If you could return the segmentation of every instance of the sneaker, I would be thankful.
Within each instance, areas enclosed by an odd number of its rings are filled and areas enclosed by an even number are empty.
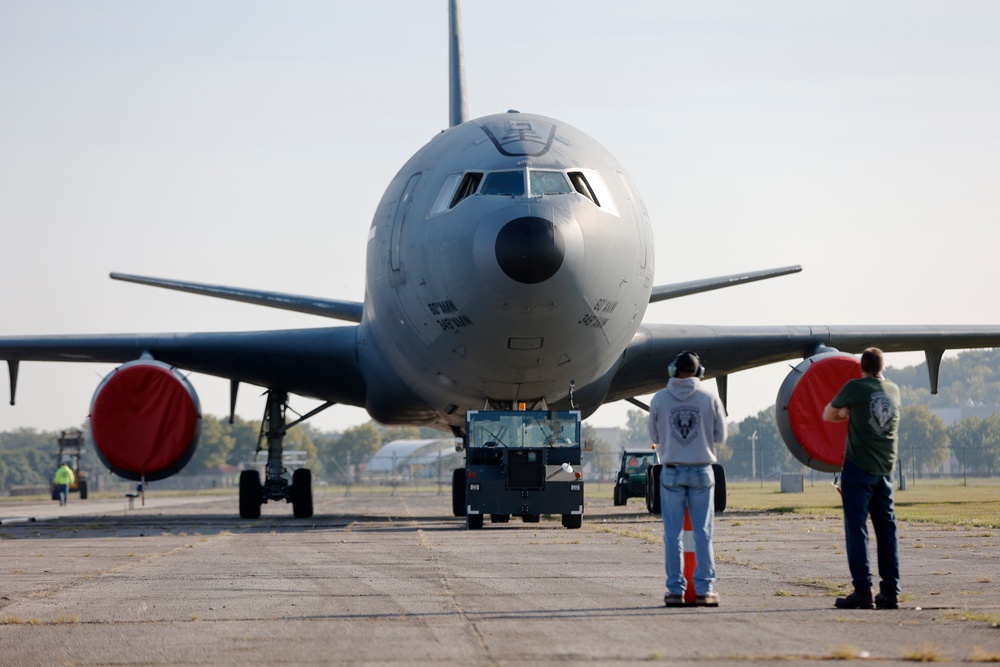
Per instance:
[[[880,609],[897,609],[899,608],[897,596],[888,597],[880,593],[874,597],[875,608]]]
[[[835,602],[835,607],[842,609],[875,609],[875,603],[872,597],[871,589],[858,589],[856,588],[853,593],[844,598],[837,598]]]
[[[695,606],[717,607],[719,606],[720,598],[719,594],[713,590],[704,595],[696,596]]]
[[[664,595],[664,602],[667,607],[680,607],[685,606],[684,596],[681,594],[672,594],[668,593]]]

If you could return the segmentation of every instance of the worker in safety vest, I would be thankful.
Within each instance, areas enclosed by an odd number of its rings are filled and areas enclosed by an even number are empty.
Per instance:
[[[58,498],[60,505],[66,505],[68,501],[69,489],[70,485],[75,482],[75,475],[72,469],[64,462],[57,470],[54,476],[54,483],[56,486]]]

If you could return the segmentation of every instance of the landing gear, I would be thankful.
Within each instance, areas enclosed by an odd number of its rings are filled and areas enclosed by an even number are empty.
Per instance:
[[[245,470],[240,473],[239,482],[239,510],[241,518],[252,519],[259,518],[261,513],[261,505],[263,501],[262,487],[260,481],[260,473],[256,470]]]
[[[311,473],[309,469],[302,468],[294,470],[292,478],[292,485],[290,491],[293,513],[296,518],[310,518],[313,514],[313,506],[311,480]]]
[[[293,514],[296,518],[309,518],[313,516],[313,500],[310,469],[300,468],[293,471],[290,482],[283,458],[283,439],[288,429],[331,405],[327,403],[290,424],[285,423],[288,393],[272,389],[267,394],[265,413],[258,442],[258,452],[264,450],[266,441],[267,461],[262,484],[258,470],[243,470],[240,476],[239,491],[239,510],[241,518],[255,519],[260,517],[262,504],[272,500],[284,500],[292,504]]]
[[[578,514],[562,514],[562,525],[568,529],[579,529],[582,525],[582,515]]]

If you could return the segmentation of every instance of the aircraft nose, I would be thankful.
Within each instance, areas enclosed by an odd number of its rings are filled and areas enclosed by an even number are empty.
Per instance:
[[[561,231],[547,219],[529,216],[517,218],[508,222],[500,231],[495,242],[495,252],[498,263],[505,274],[512,279],[523,284],[536,284],[551,278],[562,265],[565,257],[565,244]]]

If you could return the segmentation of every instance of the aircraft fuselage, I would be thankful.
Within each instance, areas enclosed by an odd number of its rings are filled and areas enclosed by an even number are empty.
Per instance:
[[[425,420],[462,424],[465,409],[515,402],[554,405],[567,399],[573,381],[578,391],[606,375],[634,335],[648,304],[654,271],[651,227],[644,205],[620,164],[593,139],[564,123],[541,116],[509,112],[465,122],[442,132],[412,157],[391,182],[376,211],[368,239],[366,306],[359,334],[361,355],[384,370],[382,386],[369,388],[369,410],[377,419],[390,423],[428,410]],[[391,387],[393,374],[409,389]],[[578,406],[586,413],[596,409],[598,403]],[[398,401],[411,391],[407,407]]]

